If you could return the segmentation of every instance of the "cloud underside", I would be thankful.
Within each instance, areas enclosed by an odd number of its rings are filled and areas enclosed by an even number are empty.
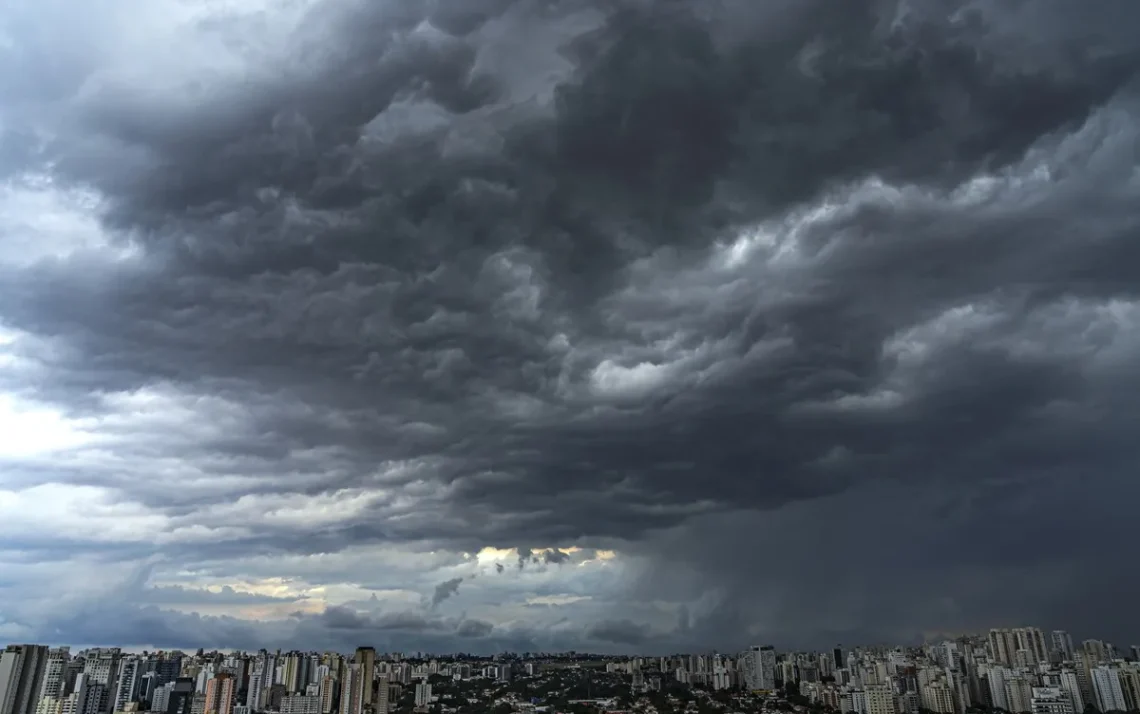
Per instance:
[[[807,644],[898,637],[1034,621],[1110,637],[1140,637],[1125,596],[1139,585],[1102,546],[1128,535],[1140,381],[1140,179],[1137,174],[1137,7],[1109,0],[982,5],[930,0],[858,3],[622,2],[251,3],[223,17],[145,14],[142,36],[118,23],[126,9],[78,10],[60,38],[17,32],[67,0],[1,9],[1,50],[0,187],[0,425],[11,435],[0,449],[0,561],[14,563],[0,596],[19,605],[0,624],[48,639],[241,646],[270,642],[343,646],[364,635],[424,648],[740,646],[758,637]],[[123,618],[90,619],[33,604],[36,567],[60,555],[122,566]],[[364,572],[338,553],[406,552],[400,567]],[[415,591],[399,604],[347,606],[328,592],[350,593]],[[279,590],[221,590],[226,579],[281,578]],[[510,553],[490,562],[475,558],[485,547]],[[210,596],[193,589],[195,578],[218,583]],[[48,64],[65,39],[75,48]]]

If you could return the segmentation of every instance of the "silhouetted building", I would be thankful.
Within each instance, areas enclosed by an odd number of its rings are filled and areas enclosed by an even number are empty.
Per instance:
[[[180,678],[175,679],[174,685],[169,695],[168,702],[166,710],[167,714],[191,714],[195,690],[195,681],[191,678]]]

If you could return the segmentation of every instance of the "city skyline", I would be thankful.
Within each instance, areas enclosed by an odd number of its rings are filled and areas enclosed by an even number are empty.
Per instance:
[[[1140,645],[1124,651],[1103,640],[1075,641],[1067,631],[1013,626],[916,647],[835,647],[825,651],[781,651],[770,645],[753,645],[739,653],[675,653],[657,656],[608,656],[584,653],[501,653],[490,656],[436,657],[419,653],[380,652],[362,644],[349,653],[304,651],[210,652],[163,651],[131,655],[116,647],[76,651],[31,644],[9,645],[0,650],[0,714],[403,714],[475,714],[488,711],[523,714],[568,710],[588,714],[615,713],[666,714],[698,707],[744,714],[774,710],[834,714],[963,714],[988,712],[1019,714],[1072,714],[1140,711]]]
[[[392,650],[657,652],[912,641],[1020,622],[1056,624],[1082,636],[1140,643],[1140,573],[1117,554],[1135,539],[1140,385],[1140,0],[5,0],[0,3],[0,641],[349,650],[363,641]]]

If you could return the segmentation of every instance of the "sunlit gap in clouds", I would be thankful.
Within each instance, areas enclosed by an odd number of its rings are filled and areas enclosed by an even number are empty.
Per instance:
[[[141,249],[132,241],[109,237],[100,222],[101,214],[105,207],[102,197],[94,190],[60,186],[47,175],[29,174],[0,185],[0,264],[12,268],[29,268],[45,261],[80,260],[104,261],[113,263],[129,261],[140,257]]]
[[[91,442],[93,437],[59,412],[52,409],[24,402],[13,396],[0,393],[0,465],[6,459],[22,459],[40,457],[82,446]],[[4,355],[0,350],[0,371],[4,370]]]
[[[536,558],[541,561],[545,553],[559,552],[573,556],[579,565],[595,561],[609,561],[617,557],[617,553],[612,550],[595,550],[590,552],[591,557],[585,558],[574,557],[585,552],[582,548],[575,546],[556,548],[549,547],[537,548],[519,548],[504,549],[487,546],[478,551],[474,556],[477,563],[481,566],[493,566],[497,564],[514,564]]]
[[[7,460],[37,459],[90,444],[95,439],[86,421],[70,418],[58,409],[26,396],[25,384],[30,377],[38,374],[40,366],[33,356],[32,337],[24,332],[6,327],[0,320],[0,465]],[[0,478],[0,489],[12,482],[11,474],[6,478]]]

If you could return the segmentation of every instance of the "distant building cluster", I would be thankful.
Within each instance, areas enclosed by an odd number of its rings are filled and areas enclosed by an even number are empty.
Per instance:
[[[390,714],[389,704],[405,687],[415,683],[415,706],[425,710],[432,701],[432,686],[427,680],[433,675],[464,678],[490,675],[499,680],[510,678],[499,663],[453,663],[442,666],[437,662],[408,663],[397,655],[379,660],[373,648],[361,647],[351,656],[297,652],[238,654],[164,652],[127,655],[118,648],[92,649],[72,655],[70,648],[25,644],[8,646],[0,657],[0,714],[129,714],[141,711],[162,714],[248,714],[266,712],[285,714]]]
[[[764,711],[777,701],[794,709],[864,714],[964,714],[968,711],[998,710],[1021,714],[1079,714],[1093,708],[1101,712],[1140,710],[1140,647],[1123,654],[1107,642],[1086,639],[1078,648],[1066,632],[1024,628],[991,630],[987,635],[962,637],[916,648],[837,648],[824,652],[779,652],[772,646],[756,646],[736,655],[714,653],[663,657],[602,658],[575,654],[485,658],[453,657],[441,660],[378,654],[372,647],[361,647],[349,656],[330,652],[184,653],[180,651],[128,654],[117,648],[88,649],[72,655],[70,648],[25,644],[7,646],[0,655],[0,714],[261,714],[395,714],[401,705],[414,712],[449,712],[457,707],[440,705],[439,688],[482,680],[496,696],[511,689],[515,678],[535,678],[549,666],[551,672],[598,671],[625,684],[631,708],[648,707],[646,698],[663,690],[704,692],[713,708]],[[516,712],[550,711],[550,707],[516,701],[506,700]],[[469,688],[460,700],[470,705],[480,701]]]
[[[1126,655],[1104,641],[1086,640],[1077,648],[1066,631],[1054,631],[1048,636],[1039,628],[992,629],[986,636],[965,637],[917,648],[863,648],[846,651],[840,646],[828,652],[794,652],[778,654],[772,646],[756,646],[734,657],[717,654],[651,659],[638,658],[608,665],[611,670],[628,671],[637,692],[659,688],[661,677],[713,690],[740,689],[762,693],[785,689],[794,682],[797,699],[837,712],[863,714],[962,714],[974,708],[1038,714],[1079,714],[1090,707],[1103,712],[1140,710],[1140,647],[1133,646]]]

